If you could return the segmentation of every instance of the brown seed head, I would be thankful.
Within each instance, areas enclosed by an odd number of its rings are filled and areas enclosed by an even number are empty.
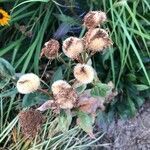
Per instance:
[[[84,20],[84,24],[88,29],[97,27],[97,26],[101,24],[107,20],[106,13],[101,11],[91,11],[85,15]]]
[[[44,55],[45,55],[45,57],[49,58],[47,59],[52,59],[56,58],[60,47],[60,45],[58,41],[54,39],[50,39],[49,41],[44,44],[46,46],[42,49],[41,56]]]
[[[75,90],[71,87],[71,88],[62,89],[60,92],[54,95],[54,98],[56,102],[59,106],[60,108],[65,109],[71,109],[76,106],[76,104],[78,100],[78,96]]]
[[[106,30],[98,28],[94,28],[96,29],[91,29],[85,34],[84,39],[85,44],[87,49],[93,52],[93,53],[103,51],[103,50],[111,45],[112,45],[112,43],[111,39],[110,39],[108,34]]]
[[[40,130],[42,124],[44,119],[43,118],[42,114],[38,111],[34,110],[30,109],[32,110],[23,111],[19,113],[19,122],[21,126],[23,133],[27,138],[34,138],[39,130]]]

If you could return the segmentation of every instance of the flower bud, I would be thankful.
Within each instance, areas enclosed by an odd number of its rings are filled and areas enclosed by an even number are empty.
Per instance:
[[[23,94],[27,94],[35,91],[39,88],[40,84],[40,78],[36,75],[32,73],[27,73],[29,74],[22,75],[17,82],[17,88],[19,93]]]
[[[84,24],[88,29],[97,27],[97,26],[101,24],[107,20],[106,13],[101,11],[91,11],[85,15],[84,18]]]
[[[34,138],[39,130],[40,130],[42,124],[44,120],[42,114],[38,111],[30,109],[30,110],[20,112],[19,115],[19,122],[22,129],[24,135],[28,138]]]
[[[92,29],[87,32],[84,38],[85,44],[87,49],[93,52],[93,53],[103,51],[103,50],[111,45],[112,45],[112,43],[111,39],[110,39],[108,34],[106,30],[98,28],[94,28],[96,29]]]
[[[80,83],[85,84],[91,83],[93,81],[95,73],[94,69],[90,66],[86,64],[77,64],[74,68],[74,75],[75,77]]]
[[[47,59],[52,59],[56,58],[60,47],[60,45],[58,41],[54,39],[51,39],[43,45],[46,46],[42,49],[41,56],[44,55],[45,55],[45,57],[49,58]]]
[[[72,59],[74,59],[79,56],[79,54],[83,52],[84,48],[84,43],[82,39],[75,37],[70,37],[66,39],[63,43],[63,51],[66,56]]]

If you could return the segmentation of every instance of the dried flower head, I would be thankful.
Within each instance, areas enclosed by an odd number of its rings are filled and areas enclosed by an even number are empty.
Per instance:
[[[54,95],[54,98],[56,102],[59,106],[60,108],[65,109],[71,109],[76,106],[78,100],[78,96],[75,90],[71,87],[72,88],[67,88],[63,89],[58,93]]]
[[[111,39],[110,39],[108,34],[106,30],[98,28],[94,28],[96,29],[92,29],[87,32],[84,38],[85,44],[87,49],[92,51],[93,53],[102,51],[103,50],[109,46],[113,44],[112,43]]]
[[[66,82],[67,81],[61,80],[57,80],[59,81],[55,81],[52,85],[52,90],[54,97],[55,101],[58,105],[60,108],[65,109],[69,109],[73,108],[76,104],[78,96],[76,92],[71,86],[71,85]]]
[[[63,51],[66,56],[70,58],[75,59],[79,56],[79,54],[83,52],[84,48],[84,43],[82,39],[75,37],[71,37],[67,38],[64,42],[63,40]]]
[[[10,20],[10,15],[4,10],[0,8],[0,25],[3,26],[8,25]]]
[[[17,82],[17,88],[19,92],[19,93],[26,94],[36,91],[39,87],[40,85],[40,78],[36,75],[32,73],[27,73],[29,74],[22,75]]]
[[[74,68],[74,75],[77,80],[82,83],[85,84],[91,83],[93,81],[95,73],[94,69],[90,66],[86,64],[77,64]]]
[[[58,41],[54,39],[51,39],[43,45],[46,46],[42,49],[41,56],[44,55],[45,55],[45,57],[49,58],[47,59],[52,59],[56,58],[60,47],[60,45]]]
[[[62,80],[59,80],[55,81],[52,85],[51,89],[52,89],[53,94],[58,94],[61,90],[71,88],[71,85],[66,82],[67,81]]]
[[[107,19],[106,13],[101,11],[91,11],[85,15],[84,18],[84,25],[88,28],[94,28],[106,21]]]
[[[34,138],[39,130],[40,130],[42,124],[44,120],[42,114],[38,111],[34,110],[30,109],[32,110],[23,111],[19,113],[19,122],[21,126],[23,133],[27,138]]]

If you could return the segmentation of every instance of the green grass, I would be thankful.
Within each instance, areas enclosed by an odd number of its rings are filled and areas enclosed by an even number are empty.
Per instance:
[[[107,82],[111,80],[115,83],[115,86],[119,93],[119,95],[108,108],[107,113],[117,113],[120,117],[125,118],[132,116],[134,116],[137,110],[144,102],[147,97],[150,97],[149,90],[141,90],[142,88],[150,86],[150,73],[149,69],[150,57],[150,42],[149,44],[150,36],[149,26],[150,24],[149,18],[150,6],[149,0],[141,0],[125,1],[119,4],[118,0],[92,0],[94,1],[85,0],[81,1],[75,0],[79,5],[83,12],[91,10],[103,10],[107,12],[108,20],[109,21],[102,26],[109,30],[114,45],[103,55],[97,54],[93,59],[93,65],[96,69],[100,78],[103,82]],[[81,19],[76,17],[77,13],[74,6],[77,5],[71,0],[66,0],[67,12],[63,11],[66,9],[59,1],[37,0],[17,0],[15,1],[1,0],[0,3],[6,10],[10,11],[11,17],[10,25],[5,27],[0,27],[0,56],[8,60],[18,72],[34,72],[40,76],[43,70],[42,66],[49,62],[45,59],[39,60],[39,55],[44,43],[53,36],[53,34],[62,22],[73,25],[78,23],[82,24]],[[64,149],[68,150],[75,149],[86,149],[92,145],[107,146],[107,144],[98,142],[102,139],[103,133],[96,133],[96,139],[92,140],[77,127],[71,129],[65,133],[60,133],[53,136],[55,129],[55,125],[58,120],[53,117],[50,111],[46,112],[47,120],[43,126],[40,135],[31,141],[24,139],[20,131],[17,114],[22,108],[22,97],[18,96],[15,88],[12,86],[12,82],[2,89],[0,95],[0,147],[16,150],[14,149]],[[65,78],[68,79],[71,77],[71,68],[74,64],[66,59],[62,56],[69,67],[63,70]],[[55,72],[58,65],[64,68],[64,65],[59,62],[55,61],[49,67],[49,69]],[[83,37],[86,28],[83,28],[81,33],[74,34],[77,36]],[[26,29],[26,33],[22,32],[20,26],[24,25]],[[63,14],[69,17],[67,19],[62,16],[57,17]],[[25,34],[30,32],[33,35],[30,37]],[[61,36],[60,41],[61,41],[65,38]],[[51,133],[48,136],[47,133]]]

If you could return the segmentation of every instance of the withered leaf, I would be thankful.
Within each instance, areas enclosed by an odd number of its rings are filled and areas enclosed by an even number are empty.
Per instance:
[[[55,104],[54,100],[49,100],[47,101],[41,105],[41,106],[37,108],[37,110],[42,111],[44,111],[48,109],[56,109],[57,105]]]
[[[31,109],[30,110],[22,111],[19,113],[19,122],[21,126],[23,133],[27,138],[34,138],[39,130],[40,130],[42,124],[44,120],[42,115],[39,111]]]
[[[103,104],[104,100],[105,99],[101,99],[98,97],[93,97],[90,95],[90,91],[88,90],[87,89],[84,93],[79,96],[78,107],[81,111],[91,114],[95,114],[97,109],[100,108],[102,110],[106,109],[105,108]]]

